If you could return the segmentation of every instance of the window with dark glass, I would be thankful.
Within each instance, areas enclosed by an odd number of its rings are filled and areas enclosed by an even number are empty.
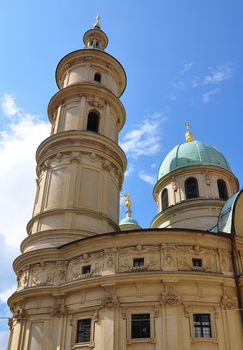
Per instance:
[[[99,126],[99,117],[98,113],[94,112],[90,112],[88,115],[87,130],[94,131],[94,132],[98,132]]]
[[[137,267],[144,266],[144,258],[134,258],[133,261],[133,267]]]
[[[90,341],[91,331],[91,319],[80,319],[82,320],[78,320],[77,325],[77,333],[76,342],[79,343],[84,342],[88,342]]]
[[[197,258],[193,258],[192,261],[193,268],[194,267],[202,267],[202,259]]]
[[[194,335],[195,337],[208,338],[212,337],[211,323],[210,314],[193,314],[194,333]]]
[[[228,195],[227,186],[224,180],[220,179],[217,181],[219,196],[220,198],[226,200],[228,199]]]
[[[99,73],[95,73],[94,78],[95,81],[97,82],[101,82],[101,74]]]
[[[150,338],[150,315],[149,313],[147,314],[135,314],[131,315],[131,338],[135,339],[140,338]]]
[[[86,265],[82,267],[82,274],[87,274],[91,272],[91,265]]]
[[[185,181],[185,185],[186,199],[190,199],[199,197],[198,184],[197,179],[192,177],[190,178],[189,178]]]
[[[162,192],[162,210],[166,209],[169,205],[168,198],[168,190],[165,188]]]

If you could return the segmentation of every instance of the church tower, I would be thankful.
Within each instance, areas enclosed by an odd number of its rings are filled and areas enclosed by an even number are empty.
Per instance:
[[[59,90],[52,98],[48,107],[48,115],[52,126],[51,135],[37,148],[37,190],[32,218],[27,226],[28,237],[22,242],[20,256],[15,259],[13,266],[18,282],[17,289],[7,301],[14,316],[9,320],[10,332],[8,350],[236,350],[243,350],[242,326],[243,322],[243,191],[238,192],[238,181],[231,171],[223,155],[214,148],[198,141],[193,141],[189,130],[186,136],[189,142],[176,146],[167,156],[161,165],[154,191],[159,213],[154,219],[151,228],[142,229],[132,215],[130,194],[125,194],[126,217],[119,222],[119,194],[126,166],[126,157],[118,145],[118,134],[125,122],[125,111],[119,99],[126,86],[126,75],[120,63],[105,51],[108,40],[97,19],[93,27],[84,34],[84,48],[70,53],[61,60],[56,71],[56,79]],[[208,231],[208,226],[216,224],[213,231]]]
[[[154,187],[154,197],[157,203],[158,213],[152,222],[152,227],[171,228],[188,228],[205,230],[209,230],[217,224],[220,211],[225,201],[239,190],[239,185],[238,180],[232,172],[228,163],[223,154],[216,148],[194,139],[193,135],[190,130],[190,123],[185,123],[187,130],[185,136],[186,142],[176,146],[170,151],[162,162],[159,168],[157,182]]]
[[[52,127],[50,137],[43,141],[37,151],[37,191],[34,205],[33,216],[27,226],[28,237],[22,244],[22,251],[58,246],[82,237],[119,230],[119,195],[126,166],[126,158],[118,143],[118,134],[125,122],[125,110],[119,98],[125,89],[126,83],[126,77],[124,69],[116,59],[104,51],[108,43],[108,38],[101,28],[98,16],[93,28],[85,33],[83,39],[85,47],[66,55],[59,63],[56,70],[56,80],[59,90],[50,100],[48,108],[48,114]]]

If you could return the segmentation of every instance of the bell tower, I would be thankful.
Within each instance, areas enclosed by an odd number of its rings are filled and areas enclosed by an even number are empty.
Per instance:
[[[100,19],[98,16],[93,27],[83,35],[84,48],[67,54],[59,63],[56,70],[56,80],[59,90],[51,99],[48,106],[48,115],[51,125],[51,135],[41,143],[37,150],[36,156],[37,164],[37,189],[32,218],[27,225],[28,236],[22,243],[22,252],[43,248],[56,247],[82,237],[120,230],[118,225],[119,215],[119,195],[126,166],[126,158],[118,143],[118,135],[125,122],[125,109],[119,99],[126,87],[126,74],[120,63],[105,51],[108,41],[107,35],[101,30]]]

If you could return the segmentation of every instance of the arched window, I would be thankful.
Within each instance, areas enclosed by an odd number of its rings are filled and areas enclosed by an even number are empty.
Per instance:
[[[96,112],[90,112],[88,115],[87,130],[94,131],[94,132],[98,132],[99,130],[99,114]]]
[[[167,209],[169,205],[168,196],[168,190],[165,188],[162,192],[162,197],[161,195],[162,199],[162,210],[166,209],[166,207]]]
[[[97,72],[96,72],[94,76],[94,80],[97,82],[101,82],[101,74]]]
[[[228,195],[227,186],[224,180],[220,179],[218,180],[217,181],[219,196],[221,199],[226,200],[228,199]]]
[[[185,185],[186,199],[190,199],[199,197],[198,184],[197,179],[192,177],[190,178],[189,178],[185,181]]]

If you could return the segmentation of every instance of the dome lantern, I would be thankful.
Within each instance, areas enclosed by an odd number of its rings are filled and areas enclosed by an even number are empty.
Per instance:
[[[129,192],[128,194],[127,192],[125,195],[124,193],[124,203],[127,209],[126,210],[125,215],[127,216],[120,221],[119,226],[122,231],[126,230],[141,229],[141,228],[138,223],[132,216],[132,212],[131,207],[132,205]]]
[[[90,48],[103,50],[107,47],[108,43],[108,38],[106,34],[101,30],[100,17],[101,16],[97,16],[96,19],[96,21],[92,28],[86,32],[85,33],[83,37],[83,41],[86,49],[87,48],[90,49]]]

